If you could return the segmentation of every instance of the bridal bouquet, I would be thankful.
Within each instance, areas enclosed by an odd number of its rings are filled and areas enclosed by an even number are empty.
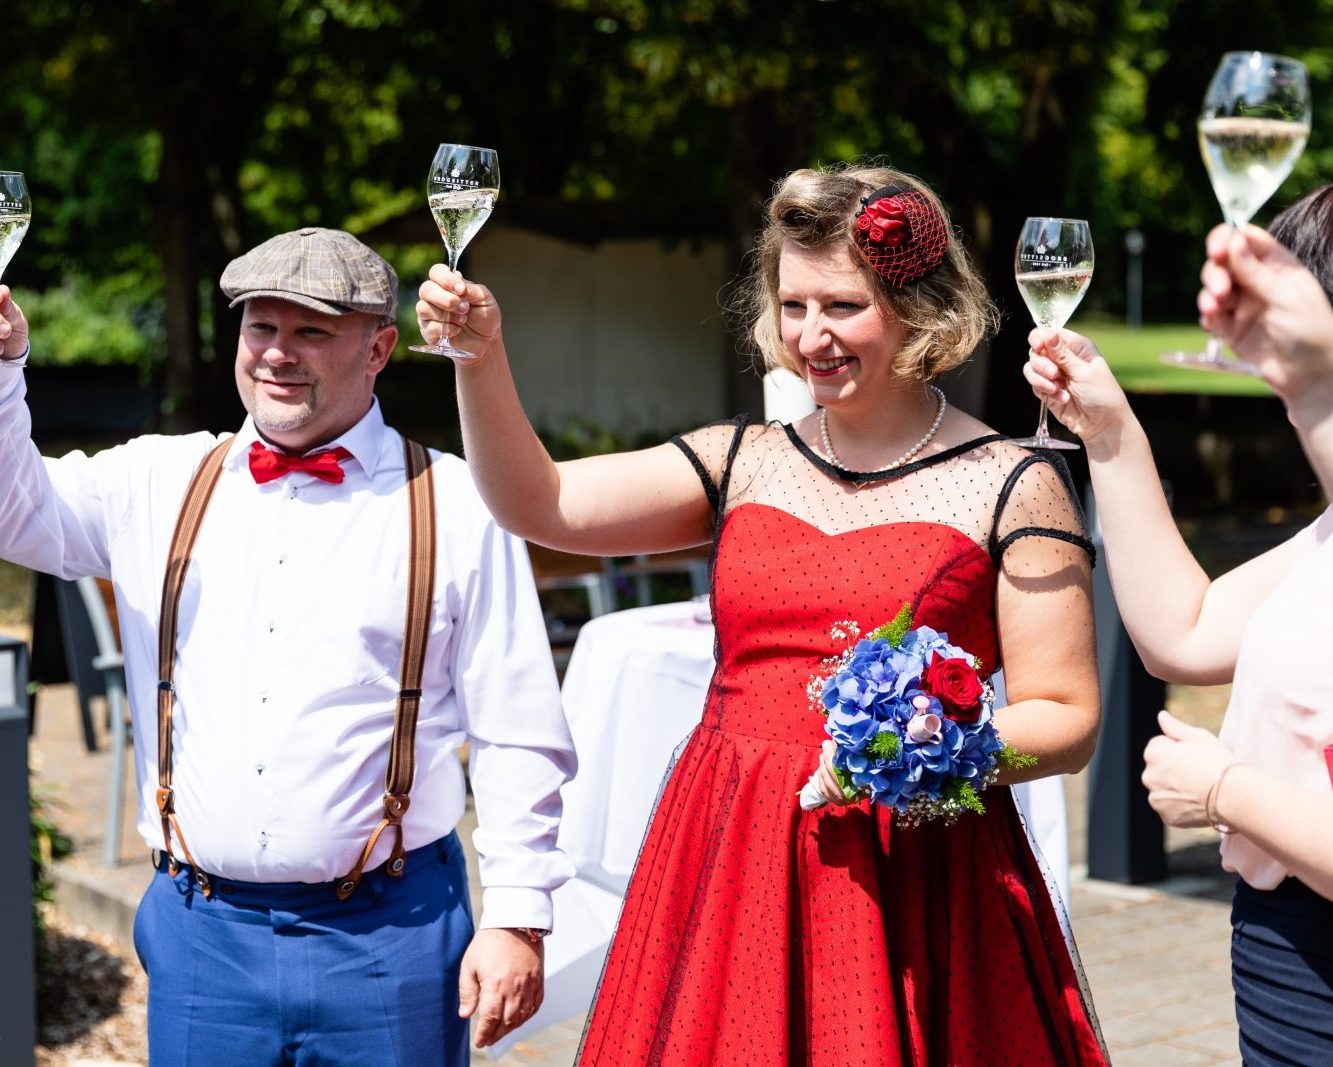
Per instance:
[[[860,639],[860,627],[850,620],[834,624],[830,636],[847,644],[844,652],[825,661],[826,672],[812,678],[806,691],[813,709],[826,716],[826,731],[837,745],[831,762],[848,799],[864,796],[896,810],[901,824],[911,826],[939,818],[950,824],[964,811],[985,812],[979,793],[995,781],[1001,769],[1035,766],[1035,757],[1021,754],[1000,740],[993,723],[994,692],[980,672],[980,661],[926,625],[913,629],[911,606],[906,604],[893,620]],[[826,804],[815,774],[799,793],[802,809],[811,811]]]

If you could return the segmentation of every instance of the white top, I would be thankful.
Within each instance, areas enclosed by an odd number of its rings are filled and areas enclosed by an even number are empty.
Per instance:
[[[248,472],[247,452],[258,436],[249,418],[235,437],[199,533],[180,603],[172,779],[180,826],[200,867],[221,877],[261,882],[333,880],[350,870],[380,817],[404,634],[410,521],[401,436],[384,425],[377,401],[363,419],[333,443],[351,451],[340,486],[295,473],[258,486]],[[525,548],[490,518],[461,459],[432,452],[438,518],[437,573],[416,743],[416,775],[404,824],[406,849],[418,848],[451,832],[465,809],[465,781],[456,749],[469,740],[486,927],[550,927],[550,892],[573,872],[556,843],[562,783],[574,773],[575,760]],[[219,436],[144,436],[99,453],[44,460],[31,443],[23,373],[0,374],[0,556],[64,578],[110,577],[114,583],[133,718],[140,832],[152,848],[164,844],[154,798],[157,785],[156,697],[159,614],[167,553],[188,480]],[[383,863],[392,845],[384,833],[367,867]]]
[[[1290,571],[1252,615],[1243,632],[1230,701],[1220,736],[1240,761],[1297,786],[1324,791],[1331,789],[1330,772],[1323,749],[1333,743],[1333,672],[1327,657],[1333,642],[1333,511],[1332,507],[1295,537],[1297,549]],[[1274,889],[1289,873],[1281,863],[1239,832],[1222,837],[1222,864],[1257,889]]]

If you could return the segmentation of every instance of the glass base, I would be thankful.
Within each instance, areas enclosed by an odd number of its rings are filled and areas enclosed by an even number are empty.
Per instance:
[[[470,360],[478,358],[475,354],[467,352],[445,343],[438,343],[434,345],[412,345],[408,347],[410,351],[446,357],[457,360]]]
[[[1207,352],[1194,352],[1176,351],[1163,354],[1159,359],[1165,364],[1184,367],[1191,369],[1220,372],[1253,377],[1259,377],[1259,369],[1254,365],[1244,361],[1210,356]]]
[[[1012,443],[1026,447],[1041,449],[1064,450],[1079,450],[1083,447],[1079,444],[1055,438],[1048,435],[1035,435],[1030,437],[1010,439]]]

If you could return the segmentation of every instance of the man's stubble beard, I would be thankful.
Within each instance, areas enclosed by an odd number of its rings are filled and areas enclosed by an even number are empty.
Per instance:
[[[262,431],[274,433],[284,433],[300,429],[309,423],[314,414],[315,398],[312,390],[311,395],[303,402],[297,405],[278,403],[255,392],[253,416],[256,427]]]

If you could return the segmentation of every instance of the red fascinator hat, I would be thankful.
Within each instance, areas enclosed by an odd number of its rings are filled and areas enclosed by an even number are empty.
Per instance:
[[[932,272],[942,263],[948,242],[948,230],[944,218],[929,198],[918,190],[886,185],[861,199],[862,206],[853,218],[853,237],[874,270],[892,287],[899,288],[912,283]]]

